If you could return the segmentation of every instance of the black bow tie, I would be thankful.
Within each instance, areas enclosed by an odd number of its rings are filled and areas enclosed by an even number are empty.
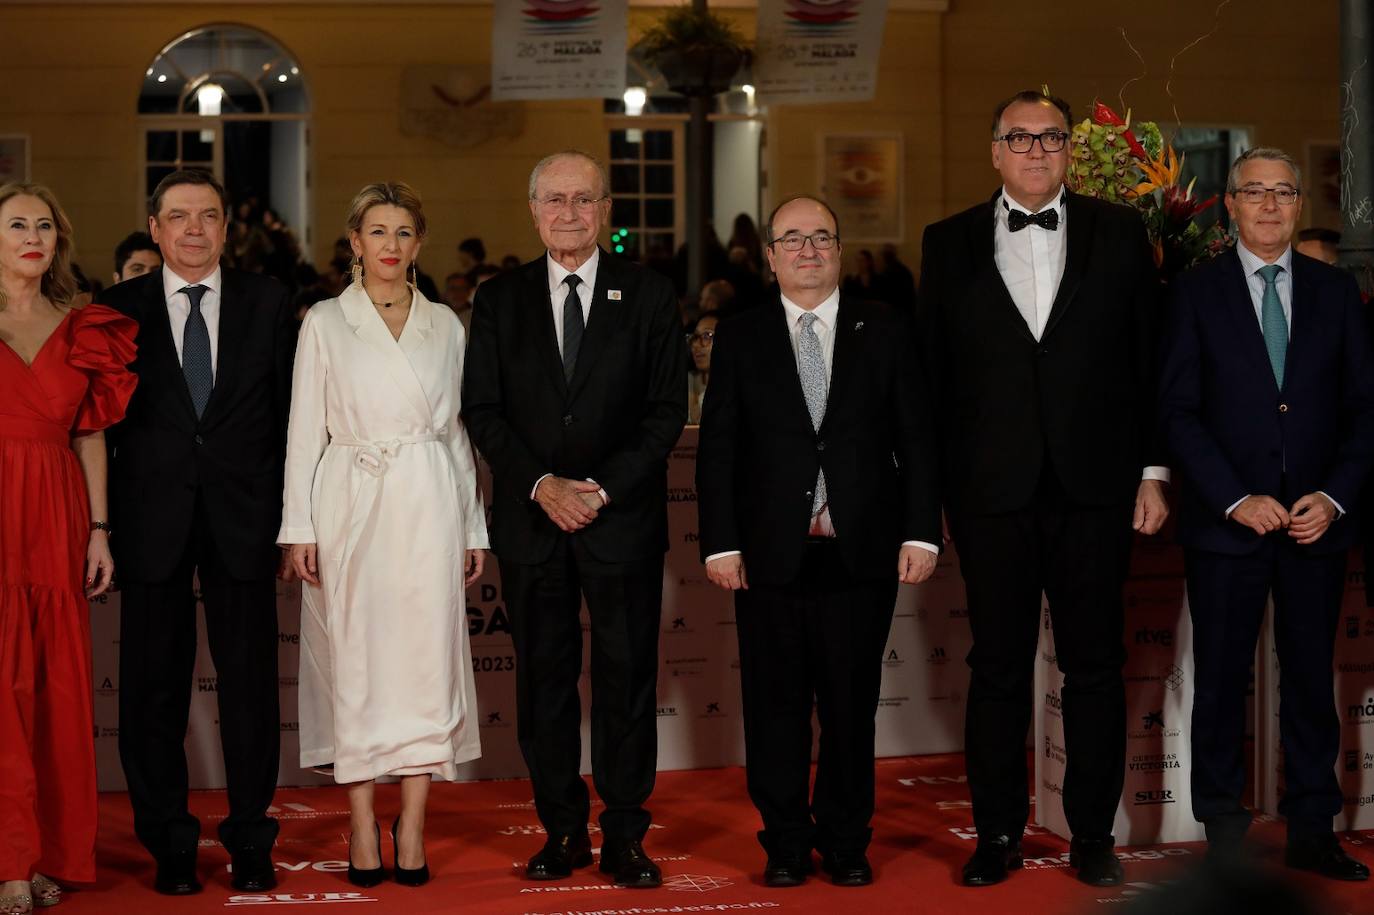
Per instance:
[[[1056,231],[1058,227],[1058,215],[1057,210],[1053,209],[1042,211],[1032,216],[1019,210],[1009,208],[1008,222],[1010,231],[1017,232],[1032,224],[1048,231]]]

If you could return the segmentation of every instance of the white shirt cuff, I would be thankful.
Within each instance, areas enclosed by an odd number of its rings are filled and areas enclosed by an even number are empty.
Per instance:
[[[704,564],[708,564],[714,560],[731,556],[741,555],[741,551],[737,550],[732,550],[730,551],[724,551],[708,555],[704,561]]]
[[[915,546],[936,554],[937,556],[940,551],[939,547],[931,543],[923,541],[912,540],[903,542],[902,546]]]
[[[1224,515],[1225,518],[1229,519],[1232,513],[1244,500],[1250,497],[1246,495],[1236,501],[1225,510]]]
[[[1164,466],[1156,466],[1152,465],[1144,468],[1142,475],[1142,480],[1156,480],[1165,483],[1169,483],[1171,479],[1171,473],[1169,468]]]
[[[530,492],[529,499],[534,501],[539,486],[544,479],[554,476],[552,473],[546,473],[537,479]]]
[[[1337,513],[1336,518],[1338,519],[1344,516],[1346,513],[1344,509],[1339,502],[1338,502],[1325,491],[1319,491],[1317,492],[1329,500],[1336,509]]]
[[[604,488],[601,488],[598,483],[598,488],[597,492],[603,503],[603,508],[609,504],[611,500]],[[586,481],[595,484],[598,482],[591,478],[586,478]]]

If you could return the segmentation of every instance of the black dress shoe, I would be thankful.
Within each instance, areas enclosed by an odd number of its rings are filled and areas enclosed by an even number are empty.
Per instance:
[[[1364,881],[1369,879],[1370,871],[1366,865],[1348,856],[1342,848],[1334,834],[1311,839],[1290,840],[1285,850],[1285,864],[1290,867],[1310,871],[1332,879],[1348,881]]]
[[[1114,836],[1103,839],[1081,840],[1077,838],[1071,839],[1070,852],[1070,866],[1078,869],[1078,879],[1088,885],[1103,887],[1121,885],[1124,879],[1124,871],[1114,849]]]
[[[661,870],[645,853],[639,840],[615,841],[603,840],[600,867],[601,871],[612,876],[616,885],[629,888],[656,888],[662,885]]]
[[[764,870],[764,881],[767,886],[780,888],[802,885],[814,871],[810,853],[784,852],[779,851],[769,855]]]
[[[1023,864],[1020,841],[1013,842],[1007,835],[999,835],[988,839],[979,841],[974,853],[962,869],[962,883],[967,886],[990,886],[1001,882],[1006,879],[1009,870],[1019,869]]]
[[[399,815],[394,822],[391,831],[394,853],[394,877],[397,883],[405,886],[416,887],[424,885],[431,878],[427,862],[418,868],[402,868],[399,864],[399,843],[397,837],[399,822]]]
[[[245,846],[231,856],[232,864],[231,887],[241,892],[258,893],[268,891],[276,887],[277,882],[273,865],[268,851],[255,846]]]
[[[170,853],[157,859],[157,868],[154,887],[158,893],[175,896],[190,895],[201,892],[202,886],[196,876],[196,852],[191,850]]]
[[[353,863],[351,852],[352,835],[350,835],[350,843],[347,877],[350,883],[361,888],[370,888],[379,885],[386,877],[386,870],[380,863],[377,867],[364,869],[356,867]],[[381,858],[380,831],[379,826],[374,823],[374,832],[377,844],[379,863]]]
[[[864,886],[872,883],[873,877],[872,868],[863,852],[832,852],[822,856],[822,869],[831,876],[833,883],[838,886]]]
[[[573,869],[589,866],[592,862],[590,842],[588,835],[584,833],[577,835],[550,835],[543,848],[528,861],[525,878],[533,880],[550,880],[570,877]]]

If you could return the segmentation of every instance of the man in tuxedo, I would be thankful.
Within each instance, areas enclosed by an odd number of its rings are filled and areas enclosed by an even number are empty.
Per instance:
[[[994,885],[1021,864],[1020,841],[1029,813],[1025,744],[1032,708],[1032,685],[1043,593],[1048,597],[1059,667],[1066,677],[1061,700],[1069,756],[1062,801],[1072,834],[1071,863],[1085,883],[1103,886],[1122,882],[1111,830],[1124,779],[1125,719],[1122,593],[1134,532],[1155,533],[1168,513],[1160,480],[1168,476],[1152,455],[1158,282],[1142,222],[1134,210],[1067,192],[1062,182],[1068,162],[1070,108],[1061,100],[1025,90],[995,107],[990,155],[1004,182],[990,200],[929,227],[925,233],[918,308],[920,326],[936,379],[944,506],[964,576],[973,641],[965,736],[966,763],[979,844],[961,874],[966,886]]]
[[[1332,663],[1348,550],[1358,540],[1360,497],[1374,461],[1374,360],[1358,288],[1350,274],[1294,251],[1289,244],[1302,207],[1300,171],[1290,157],[1277,149],[1257,148],[1244,152],[1230,168],[1225,203],[1238,234],[1237,247],[1177,279],[1165,341],[1160,400],[1161,426],[1182,481],[1178,539],[1184,546],[1196,673],[1192,733],[1193,814],[1205,825],[1210,854],[1225,858],[1238,851],[1252,816],[1242,806],[1246,693],[1254,651],[1268,596],[1273,593],[1275,641],[1282,671],[1280,725],[1286,787],[1278,809],[1287,819],[1286,864],[1337,879],[1367,880],[1370,870],[1344,853],[1331,829],[1344,801],[1335,770],[1340,734],[1333,689]]]
[[[277,779],[279,751],[276,606],[274,588],[289,391],[295,334],[287,292],[276,280],[219,266],[225,241],[226,203],[223,189],[209,174],[180,170],[161,180],[149,202],[149,230],[162,251],[163,267],[110,288],[103,301],[139,322],[136,391],[125,418],[111,433],[112,542],[122,578],[119,745],[139,839],[157,860],[156,890],[176,896],[200,891],[195,868],[200,822],[187,809],[188,772],[184,749],[197,640],[194,577],[198,577],[214,668],[230,810],[218,833],[232,857],[234,888],[255,893],[276,885],[270,854],[278,824],[267,814]]]
[[[820,849],[823,868],[838,886],[859,886],[873,882],[866,851],[874,805],[874,721],[879,695],[881,666],[899,581],[917,583],[929,577],[936,564],[940,531],[929,401],[908,320],[886,306],[849,300],[840,294],[841,249],[837,217],[824,201],[803,195],[782,202],[765,225],[766,253],[781,295],[718,326],[701,426],[697,472],[701,549],[710,581],[735,593],[749,793],[764,822],[765,884],[776,887],[800,885],[812,871],[811,850]],[[808,801],[813,704],[822,730],[814,793]]]
[[[601,869],[625,887],[657,887],[661,871],[641,848],[651,817],[644,807],[655,780],[657,651],[667,533],[666,460],[686,421],[686,347],[669,281],[601,250],[596,242],[610,212],[609,184],[600,162],[580,151],[549,155],[535,166],[529,182],[529,209],[547,254],[477,288],[464,379],[463,416],[476,446],[490,464],[494,479],[492,545],[499,562],[516,655],[518,739],[533,782],[535,805],[549,839],[527,864],[528,879],[557,879],[591,863],[588,790],[580,774],[580,707],[578,687],[582,657],[581,602],[587,600],[591,636],[591,757],[594,783],[603,802]]]

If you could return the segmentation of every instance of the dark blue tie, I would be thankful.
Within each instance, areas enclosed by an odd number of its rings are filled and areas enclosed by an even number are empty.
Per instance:
[[[577,288],[581,280],[577,274],[569,274],[564,281],[569,287],[563,308],[563,363],[566,379],[571,382],[585,325],[582,308]]]
[[[190,305],[190,309],[183,336],[182,359],[183,372],[198,419],[203,415],[213,387],[213,377],[210,342],[207,324],[201,311],[201,301],[208,287],[201,285],[191,285],[179,290],[187,295]]]

